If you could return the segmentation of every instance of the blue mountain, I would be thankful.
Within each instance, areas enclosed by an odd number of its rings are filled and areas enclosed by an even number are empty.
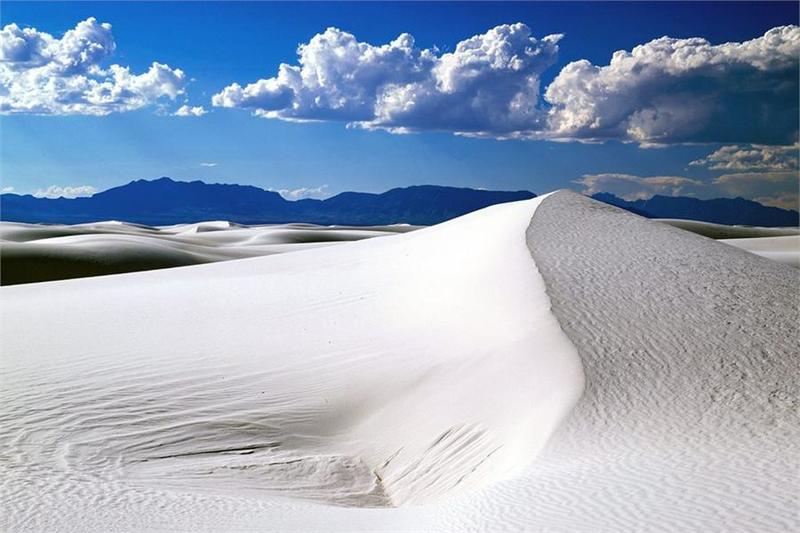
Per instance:
[[[0,220],[35,223],[81,223],[113,219],[152,225],[161,225],[210,220],[228,220],[246,224],[300,222],[323,224],[371,225],[399,223],[422,225],[435,224],[495,204],[532,198],[534,194],[527,191],[505,192],[425,185],[393,189],[381,194],[346,192],[324,200],[307,199],[295,201],[287,201],[280,194],[255,187],[229,184],[208,184],[201,181],[182,182],[163,177],[155,180],[139,180],[83,198],[68,199],[62,198],[55,199],[37,198],[30,195],[3,194],[0,198]]]
[[[401,223],[432,225],[495,204],[532,198],[534,194],[527,191],[504,192],[426,185],[392,189],[381,194],[345,192],[324,200],[308,199],[289,201],[277,193],[252,186],[229,184],[208,184],[201,181],[183,182],[163,177],[155,180],[138,180],[83,198],[37,198],[30,195],[4,194],[0,196],[0,220],[35,223],[82,223],[113,219],[142,224],[161,225],[212,220],[228,220],[246,224],[300,222],[323,224],[374,225]],[[703,200],[685,197],[655,196],[647,200],[628,201],[607,193],[598,193],[593,198],[650,218],[672,218],[696,220],[716,223],[775,227],[800,225],[800,216],[797,211],[766,206],[743,198]]]
[[[799,211],[766,206],[754,201],[741,198],[722,198],[703,200],[687,197],[672,197],[656,195],[651,198],[628,201],[609,193],[597,193],[592,198],[627,210],[649,218],[665,218],[695,220],[720,224],[774,227],[800,226],[800,215]]]

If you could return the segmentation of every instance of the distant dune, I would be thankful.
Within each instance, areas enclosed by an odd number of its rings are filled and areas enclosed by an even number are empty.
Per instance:
[[[214,221],[158,227],[114,221],[72,225],[46,225],[0,222],[0,284],[8,285],[115,274],[201,264],[290,252],[328,245],[412,231],[421,227],[406,225],[371,226],[320,226],[309,224],[293,224],[248,226],[225,221]],[[771,228],[724,225],[684,220],[659,219],[664,223],[725,242],[764,257],[800,268],[800,228]]]
[[[800,268],[800,235],[792,236],[779,236],[769,237],[728,239],[720,241],[742,249],[759,256],[797,268]]]
[[[733,239],[790,236],[800,235],[800,227],[766,227],[716,224],[712,223],[692,220],[672,219],[655,219],[660,222],[713,239]]]
[[[498,205],[419,231],[271,256],[170,269],[1,288],[0,441],[0,529],[45,531],[172,530],[211,531],[633,531],[790,531],[798,529],[796,461],[800,431],[797,397],[800,271],[719,242],[631,214],[572,193],[560,192],[530,200]],[[265,241],[258,246],[284,245],[288,237],[215,223],[155,232],[186,236],[186,247],[204,245],[207,237],[241,246],[237,231]],[[151,235],[153,228],[124,228],[112,238]]]
[[[284,253],[326,245],[406,232],[417,228],[405,225],[369,227],[333,227],[304,224],[245,226],[223,221],[156,227],[112,221],[89,224],[69,225],[40,225],[0,222],[0,283],[8,285],[141,271]]]

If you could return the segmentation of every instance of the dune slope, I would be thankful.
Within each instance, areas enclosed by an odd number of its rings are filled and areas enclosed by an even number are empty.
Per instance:
[[[539,269],[545,279],[556,316],[582,356],[587,386],[581,401],[532,468],[529,479],[534,481],[518,491],[537,503],[516,510],[521,522],[535,514],[542,530],[575,531],[796,531],[799,507],[797,465],[800,449],[798,328],[800,324],[800,273],[796,270],[741,251],[733,247],[632,215],[566,191],[550,195],[537,210],[528,231],[528,242]]]
[[[800,269],[800,235],[794,235],[792,236],[782,236],[726,239],[721,241],[725,243],[747,251],[753,254]]]
[[[404,523],[429,530],[442,513],[415,512],[411,504],[428,504],[470,492],[522,472],[577,400],[582,389],[582,369],[576,353],[550,312],[545,288],[525,244],[524,233],[539,199],[494,207],[433,227],[402,235],[283,255],[157,271],[2,288],[2,332],[0,438],[6,459],[0,463],[0,499],[3,530],[228,529],[257,525],[277,530],[398,529]]]
[[[444,224],[407,234],[281,255],[150,272],[2,288],[2,356],[0,360],[0,530],[140,531],[145,530],[601,532],[636,531],[792,531],[798,529],[798,404],[800,271],[729,246],[565,191],[532,200],[493,207]]]

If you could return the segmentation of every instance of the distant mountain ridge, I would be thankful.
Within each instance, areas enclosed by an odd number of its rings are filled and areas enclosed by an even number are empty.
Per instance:
[[[56,199],[37,198],[30,195],[3,194],[0,198],[0,220],[17,222],[74,224],[113,219],[152,225],[162,225],[213,220],[228,220],[246,224],[301,222],[321,224],[371,225],[402,223],[418,225],[432,225],[495,204],[534,198],[534,194],[528,191],[505,192],[427,185],[393,189],[380,194],[345,192],[324,200],[308,199],[289,201],[277,193],[252,186],[225,184],[208,184],[201,181],[183,182],[163,177],[155,180],[138,180],[86,197],[71,199],[60,198]]]
[[[645,200],[628,201],[609,193],[593,194],[592,198],[627,210],[649,218],[666,218],[694,220],[719,224],[773,227],[800,226],[800,215],[798,211],[766,206],[754,201],[741,198],[722,198],[703,200],[687,197],[672,197],[657,195]]]
[[[533,198],[535,194],[528,191],[492,191],[429,185],[396,188],[380,194],[371,193],[345,192],[324,200],[308,199],[290,201],[275,192],[248,185],[224,184],[208,184],[201,181],[184,182],[163,177],[155,180],[138,180],[85,197],[70,199],[62,198],[52,199],[13,194],[0,194],[0,220],[17,222],[74,224],[114,219],[149,225],[163,225],[214,220],[227,220],[247,224],[300,222],[322,224],[363,225],[380,225],[398,223],[429,225],[439,223],[491,205]],[[765,206],[743,198],[703,200],[685,197],[655,196],[647,200],[628,201],[608,193],[597,193],[592,198],[650,218],[670,218],[694,220],[723,224],[776,227],[783,226],[799,226],[800,216],[797,211]]]

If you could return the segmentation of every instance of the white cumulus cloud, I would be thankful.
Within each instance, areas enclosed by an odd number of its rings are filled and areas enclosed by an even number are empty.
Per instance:
[[[541,128],[544,115],[539,105],[540,73],[555,62],[560,35],[551,35],[537,41],[525,24],[501,25],[459,43],[453,52],[440,54],[435,49],[419,49],[411,35],[403,34],[387,44],[377,46],[358,41],[354,35],[335,28],[329,28],[298,48],[298,65],[281,64],[276,76],[243,86],[233,83],[212,98],[213,106],[248,109],[258,116],[286,120],[336,120],[367,128],[380,128],[400,132],[426,130],[442,130],[478,135],[502,136]]]
[[[785,144],[795,140],[798,123],[798,56],[800,52],[800,27],[785,26],[769,30],[764,36],[745,42],[713,45],[703,38],[678,39],[663,37],[638,46],[631,51],[616,51],[607,66],[596,66],[585,60],[569,63],[546,89],[545,99],[552,106],[549,112],[549,136],[573,139],[623,139],[648,144],[687,142],[744,142],[768,144]]]
[[[208,111],[202,106],[197,106],[191,107],[187,105],[183,105],[176,110],[173,115],[183,117],[197,117],[205,115]]]
[[[60,186],[52,185],[44,189],[39,189],[33,193],[33,196],[43,198],[57,198],[61,197],[68,198],[72,198],[84,196],[91,196],[98,191],[95,187],[86,185],[82,186]]]
[[[371,45],[340,29],[329,28],[298,47],[297,65],[281,64],[275,75],[243,86],[234,82],[212,97],[213,106],[245,109],[260,117],[294,121],[343,121],[357,127],[403,133],[427,130],[439,130],[474,136],[590,141],[618,140],[638,142],[641,146],[658,146],[676,143],[715,142],[770,144],[787,144],[796,141],[798,129],[798,55],[800,51],[800,28],[793,26],[776,27],[762,36],[743,43],[713,44],[702,38],[679,39],[663,37],[613,55],[608,65],[596,66],[585,60],[568,63],[543,92],[540,80],[542,72],[557,61],[559,34],[536,39],[524,23],[499,26],[458,43],[453,52],[417,48],[412,35],[404,34],[384,45]]]
[[[80,22],[60,38],[32,28],[22,28],[12,23],[0,30],[0,114],[21,113],[52,115],[67,115],[71,114],[100,115],[135,110],[154,104],[163,99],[172,100],[185,93],[186,77],[182,71],[154,61],[146,72],[134,74],[129,68],[114,63],[104,68],[103,64],[117,49],[109,23],[100,23],[93,17]]]
[[[762,145],[740,146],[723,146],[702,159],[692,161],[690,165],[706,167],[713,170],[726,170],[730,171],[751,170],[766,170],[779,171],[798,170],[800,166],[800,144],[784,146],[766,146]]]
[[[291,200],[296,200],[306,198],[320,198],[328,195],[327,191],[328,185],[326,184],[315,187],[302,187],[294,189],[290,189],[286,188],[282,189],[267,189],[271,191],[277,192],[286,199]]]

